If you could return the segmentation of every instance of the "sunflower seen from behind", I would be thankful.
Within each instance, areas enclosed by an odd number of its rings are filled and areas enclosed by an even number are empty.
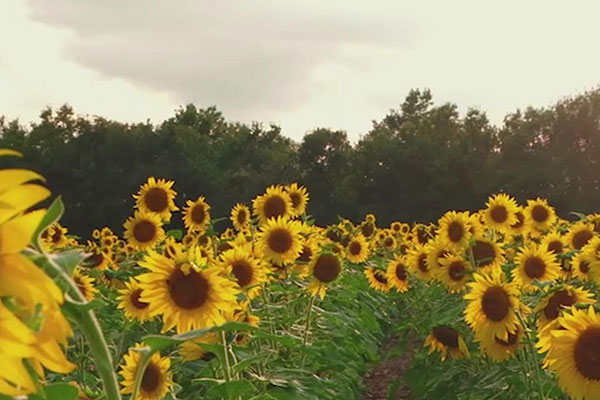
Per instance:
[[[147,182],[142,185],[137,194],[133,195],[133,196],[136,201],[136,208],[142,212],[155,214],[162,220],[170,220],[172,212],[178,210],[174,202],[174,200],[176,193],[172,188],[174,182],[163,179],[156,179],[153,177],[149,177]]]
[[[237,285],[231,280],[221,275],[221,268],[207,265],[207,260],[201,257],[197,249],[192,249],[176,259],[170,259],[150,250],[143,260],[138,264],[150,271],[137,276],[142,292],[141,301],[150,304],[149,309],[150,316],[161,315],[163,322],[162,333],[174,328],[179,333],[221,324],[225,322],[223,313],[232,310],[237,304],[236,297],[238,293]]]
[[[125,231],[124,235],[130,245],[137,249],[142,251],[151,249],[159,243],[164,237],[165,233],[159,216],[155,214],[149,213],[142,211],[136,211],[133,217],[130,217],[124,224]]]

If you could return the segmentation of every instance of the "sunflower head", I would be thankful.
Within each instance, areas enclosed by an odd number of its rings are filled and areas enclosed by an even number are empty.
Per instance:
[[[368,243],[365,238],[362,234],[358,234],[351,238],[350,237],[346,246],[346,256],[347,260],[353,263],[362,263],[368,258],[369,254],[369,247]]]
[[[468,262],[459,256],[454,255],[444,258],[440,261],[441,267],[433,271],[434,275],[451,293],[463,291],[470,279],[470,274],[472,271],[472,267],[469,262]]]
[[[471,255],[476,268],[479,273],[494,273],[499,272],[501,265],[505,262],[504,251],[496,241],[487,238],[483,236],[476,236],[472,242],[472,246],[470,248]]]
[[[144,372],[139,392],[139,400],[158,400],[164,398],[173,386],[172,375],[170,371],[170,359],[167,357],[161,357],[159,353],[154,353],[151,357]],[[141,358],[141,353],[131,348],[123,358],[124,362],[119,373],[123,377],[122,386],[122,393],[128,394],[133,392],[137,372],[140,366]],[[135,348],[142,348],[142,345],[137,344]]]
[[[578,222],[573,225],[569,230],[565,238],[569,246],[573,249],[577,250],[581,250],[594,236],[594,227],[592,224],[584,222]]]
[[[535,311],[539,312],[538,326],[538,330],[542,329],[551,322],[555,320],[560,316],[562,311],[569,308],[574,305],[579,304],[594,304],[593,294],[587,290],[569,285],[562,285],[548,291],[535,308]]]
[[[156,245],[163,239],[165,234],[162,227],[162,223],[158,215],[141,211],[136,211],[133,217],[131,217],[124,223],[125,233],[125,237],[130,245],[140,250],[147,250],[152,248]]]
[[[469,357],[469,353],[466,344],[458,331],[449,326],[444,325],[440,325],[433,328],[431,332],[427,337],[423,346],[429,346],[429,355],[435,351],[439,352],[443,362],[449,354],[452,359],[456,359]]]
[[[234,228],[239,231],[241,231],[249,227],[250,223],[251,213],[250,215],[250,210],[245,204],[237,203],[233,208],[231,212],[230,219]]]
[[[307,204],[309,199],[309,197],[306,187],[300,186],[296,183],[292,183],[291,185],[285,187],[285,191],[288,195],[291,201],[291,209],[290,214],[296,216],[301,215],[305,213]]]
[[[283,189],[281,186],[271,186],[266,189],[265,194],[259,196],[253,200],[253,206],[254,214],[258,217],[260,224],[266,223],[269,219],[284,218],[288,218],[292,213],[292,202],[288,194]]]
[[[507,232],[511,230],[511,225],[517,222],[516,212],[518,211],[516,201],[511,197],[506,194],[496,194],[498,195],[491,196],[486,204],[486,208],[483,213],[484,221],[488,227],[503,232]]]
[[[545,199],[537,198],[536,200],[527,200],[527,206],[524,211],[526,216],[525,220],[530,224],[530,228],[536,229],[539,231],[544,231],[550,228],[556,221],[557,217],[554,208],[548,205],[547,201]]]
[[[322,252],[315,256],[309,266],[309,275],[311,278],[311,282],[306,289],[313,295],[319,295],[322,299],[325,295],[326,287],[338,278],[342,271],[342,261],[338,256],[332,253]]]
[[[209,223],[211,218],[210,213],[211,208],[203,196],[199,196],[195,201],[189,200],[186,201],[186,206],[183,212],[183,221],[186,228],[191,232],[204,232]]]
[[[408,267],[405,260],[404,256],[399,255],[394,259],[388,262],[387,271],[386,275],[390,286],[396,289],[397,291],[402,293],[408,291],[409,287],[408,276]]]
[[[364,273],[369,283],[369,286],[374,289],[385,292],[389,291],[391,287],[387,278],[386,271],[370,266],[370,267],[365,268]]]
[[[174,200],[176,193],[172,188],[174,182],[161,179],[155,179],[154,177],[150,177],[147,182],[141,186],[137,194],[133,195],[134,199],[136,199],[136,208],[141,211],[146,213],[150,213],[158,215],[160,219],[166,220],[170,219],[172,211],[176,211],[178,208],[174,205]]]
[[[300,227],[298,222],[289,220],[280,217],[276,219],[271,219],[261,226],[261,231],[258,238],[258,244],[265,258],[269,261],[279,264],[290,263],[296,260],[302,250],[302,238],[300,234]]]
[[[129,319],[143,322],[150,319],[149,307],[149,303],[141,301],[142,291],[138,281],[134,278],[130,278],[129,282],[125,283],[125,288],[119,291],[119,294],[117,308],[123,310],[125,315]]]
[[[446,243],[449,247],[458,251],[464,249],[467,245],[471,236],[470,228],[471,226],[468,213],[464,212],[459,213],[454,211],[449,211],[444,214],[437,224],[439,224],[438,237]]]
[[[555,255],[541,246],[532,243],[524,247],[517,255],[515,259],[517,266],[512,272],[514,280],[526,291],[536,290],[539,288],[533,284],[534,281],[541,282],[547,282],[552,281],[558,278],[560,274],[560,265],[557,260]]]

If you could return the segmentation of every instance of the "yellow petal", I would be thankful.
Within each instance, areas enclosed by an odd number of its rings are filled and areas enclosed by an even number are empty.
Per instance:
[[[4,205],[0,209],[0,224],[4,223],[5,221],[37,204],[43,200],[50,196],[50,191],[44,187],[34,184],[24,184],[0,194],[0,204]]]
[[[35,172],[29,170],[21,169],[8,169],[6,170],[0,170],[0,193],[1,193],[9,189],[33,180],[45,180],[42,176]]]
[[[35,358],[42,363],[44,367],[54,372],[61,373],[67,373],[71,371],[75,368],[75,365],[68,361],[61,348],[55,341],[46,341],[48,342],[41,343],[35,346]]]
[[[0,226],[0,255],[7,254],[13,254],[18,253],[24,249],[30,242],[34,233],[44,216],[46,210],[37,210],[27,214],[16,217],[1,225]]]
[[[22,153],[19,152],[15,150],[3,148],[0,148],[0,156],[10,156],[23,157]]]

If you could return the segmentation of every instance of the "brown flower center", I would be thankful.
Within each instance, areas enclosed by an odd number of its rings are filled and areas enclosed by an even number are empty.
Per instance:
[[[447,326],[438,326],[432,329],[432,333],[436,339],[446,347],[454,348],[458,348],[458,340],[459,336],[456,330]]]
[[[379,282],[383,284],[387,284],[388,282],[386,277],[383,273],[382,271],[376,270],[375,270],[373,274],[374,278]]]
[[[301,203],[301,198],[300,194],[296,192],[291,192],[293,193],[289,193],[290,198],[292,203],[292,207],[295,209],[299,207]]]
[[[143,243],[147,243],[151,241],[156,237],[157,229],[155,225],[151,221],[147,220],[141,220],[135,224],[133,231],[133,236],[138,242]]]
[[[597,381],[600,380],[600,327],[589,327],[579,335],[574,347],[574,351],[573,355],[577,371],[588,379]]]
[[[389,237],[385,239],[384,243],[386,247],[392,247],[394,244],[394,239]]]
[[[545,317],[551,320],[558,318],[560,310],[564,307],[568,307],[573,305],[576,301],[575,296],[570,295],[567,290],[561,290],[554,293],[549,300],[544,310]]]
[[[349,251],[351,255],[356,256],[360,254],[362,249],[362,247],[361,243],[354,241],[350,243],[349,247]]]
[[[418,258],[418,269],[425,273],[428,271],[428,267],[426,261],[427,256],[425,253],[421,253]]]
[[[544,275],[546,268],[544,261],[539,257],[535,256],[531,256],[526,259],[524,265],[524,270],[527,276],[532,279],[540,279]]]
[[[461,223],[457,221],[454,221],[449,225],[448,230],[448,236],[452,242],[459,242],[463,237],[465,232],[463,227]]]
[[[482,298],[481,303],[482,309],[487,318],[496,322],[503,320],[509,312],[510,306],[509,298],[504,289],[498,286],[494,286],[487,289]]]
[[[495,222],[498,223],[502,223],[506,221],[508,217],[508,213],[507,209],[503,206],[502,205],[498,205],[498,206],[493,207],[490,212],[491,219]]]
[[[582,273],[588,273],[590,269],[590,265],[587,261],[583,260],[579,263],[579,268]]]
[[[518,229],[520,228],[524,225],[525,219],[525,218],[522,212],[521,211],[517,211],[517,213],[515,214],[517,218],[517,221],[512,225],[510,226],[514,229]]]
[[[399,263],[396,265],[395,272],[396,276],[399,280],[404,281],[407,279],[407,275],[405,266]]]
[[[300,261],[304,262],[308,262],[311,260],[313,253],[312,249],[309,246],[305,245],[304,244],[301,252],[297,260]]]
[[[140,300],[141,295],[142,293],[142,289],[135,289],[130,295],[130,301],[133,306],[138,309],[144,309],[148,307],[149,303],[144,302]]]
[[[491,264],[495,260],[496,253],[493,245],[487,242],[477,240],[472,248],[473,256],[475,263],[479,267],[484,267]]]
[[[97,252],[95,249],[92,254],[85,259],[83,265],[91,269],[96,268],[102,264],[104,260],[104,256],[101,252]]]
[[[149,210],[153,212],[160,213],[168,208],[168,195],[165,190],[161,188],[156,187],[151,189],[146,193],[144,197],[144,201]]]
[[[52,242],[55,243],[55,244],[60,242],[63,236],[62,230],[59,228],[55,228],[51,238]]]
[[[287,210],[286,209],[286,204],[285,200],[281,197],[277,195],[273,195],[268,197],[264,203],[263,209],[264,213],[267,218],[274,218],[285,215]]]
[[[206,214],[205,205],[203,204],[197,204],[192,207],[191,214],[191,219],[193,223],[197,224],[201,224],[205,222],[206,218]]]
[[[239,286],[244,287],[248,285],[252,282],[253,276],[253,270],[251,265],[245,260],[237,260],[232,263],[232,272],[236,279]]]
[[[448,269],[448,273],[451,280],[456,281],[461,281],[465,275],[466,269],[462,262],[460,261],[454,261],[449,265]]]
[[[209,283],[199,272],[192,270],[186,275],[179,267],[172,272],[167,281],[170,296],[176,305],[181,308],[187,310],[192,310],[200,307],[205,304],[208,299],[209,289]]]
[[[269,233],[267,242],[268,242],[269,249],[276,253],[280,254],[285,253],[291,249],[293,243],[293,239],[292,235],[289,230],[282,228],[277,228]]]
[[[593,233],[586,229],[578,232],[573,236],[572,243],[574,248],[578,250],[580,249],[587,244],[589,240],[593,237]]]
[[[428,232],[423,228],[421,227],[417,229],[417,238],[418,242],[422,244],[426,244],[429,238]]]
[[[241,210],[239,210],[236,217],[237,222],[241,225],[243,225],[246,223],[247,215],[246,211],[243,209]]]
[[[544,206],[540,205],[537,205],[532,208],[531,215],[534,220],[535,221],[539,223],[545,222],[549,217],[549,213],[548,209]]]
[[[372,223],[368,222],[361,226],[361,231],[364,236],[368,238],[369,237],[374,233],[374,226]]]
[[[158,366],[157,367],[154,363],[150,363],[146,368],[143,375],[142,379],[141,388],[145,393],[151,393],[156,390],[159,386],[161,382],[161,372]]]
[[[563,249],[563,245],[562,241],[558,240],[553,240],[548,243],[547,247],[549,251],[553,251],[555,254],[559,254],[562,253]]]
[[[341,271],[341,267],[339,259],[335,255],[325,254],[319,256],[315,263],[313,275],[320,281],[324,283],[329,283],[336,279],[339,275]]]

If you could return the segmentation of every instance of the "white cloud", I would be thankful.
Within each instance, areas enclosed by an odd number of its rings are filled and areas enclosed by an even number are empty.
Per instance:
[[[9,44],[9,59],[0,58],[0,68],[12,69],[8,90],[20,103],[0,101],[0,111],[39,108],[39,103],[70,101],[78,111],[91,112],[128,120],[151,117],[155,122],[171,114],[175,105],[192,102],[200,106],[217,105],[230,120],[278,122],[286,135],[299,139],[306,130],[322,125],[347,130],[354,139],[368,130],[372,119],[380,119],[389,108],[397,107],[411,87],[431,87],[437,102],[456,101],[462,110],[474,105],[488,112],[493,121],[500,123],[503,115],[519,107],[548,105],[565,96],[600,84],[600,56],[596,50],[600,27],[596,22],[600,3],[589,1],[527,1],[484,2],[467,0],[410,2],[406,1],[315,1],[237,0],[218,2],[149,0],[101,1],[59,0],[27,3],[37,24],[25,18],[23,2],[8,0],[21,11],[0,33],[25,39]],[[0,83],[8,81],[3,70]]]

